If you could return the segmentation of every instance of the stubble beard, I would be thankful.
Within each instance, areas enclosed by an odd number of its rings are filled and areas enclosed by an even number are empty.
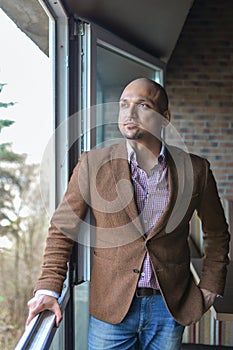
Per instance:
[[[127,129],[122,131],[122,135],[127,139],[132,140],[137,140],[142,138],[143,137],[143,133],[142,130],[139,129],[135,130],[131,129]]]

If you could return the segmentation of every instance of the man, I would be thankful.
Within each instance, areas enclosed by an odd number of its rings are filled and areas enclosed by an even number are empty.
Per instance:
[[[228,229],[214,179],[207,160],[166,144],[160,138],[162,128],[166,126],[170,120],[167,95],[162,86],[150,80],[142,78],[128,84],[120,97],[119,128],[125,139],[122,143],[110,146],[101,150],[94,150],[83,154],[70,180],[64,199],[54,214],[52,219],[46,246],[41,276],[36,285],[36,296],[28,302],[29,312],[28,323],[36,314],[45,309],[55,312],[57,325],[62,317],[56,298],[61,291],[66,272],[66,267],[80,223],[85,217],[88,207],[90,207],[96,224],[96,239],[94,251],[94,260],[91,278],[89,344],[89,350],[120,349],[151,349],[176,350],[180,348],[184,327],[199,320],[213,303],[216,296],[223,294],[228,260],[229,236]],[[190,269],[190,254],[188,245],[189,223],[195,209],[201,219],[204,233],[204,255],[202,272],[199,285],[195,284]]]

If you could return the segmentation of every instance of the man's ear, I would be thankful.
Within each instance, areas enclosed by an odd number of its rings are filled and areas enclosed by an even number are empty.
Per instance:
[[[163,114],[163,123],[162,127],[166,127],[169,123],[171,119],[171,114],[169,110],[166,110]]]

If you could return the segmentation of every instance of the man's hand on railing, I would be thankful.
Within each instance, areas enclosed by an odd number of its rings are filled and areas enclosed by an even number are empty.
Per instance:
[[[29,300],[28,304],[29,312],[26,324],[28,326],[32,319],[38,314],[43,311],[48,310],[53,311],[56,317],[56,326],[58,326],[62,319],[62,315],[60,307],[56,298],[48,295],[46,295],[40,294],[42,295],[35,296],[30,300]]]
[[[201,290],[204,297],[205,305],[207,311],[214,303],[216,297],[216,293],[214,293],[202,288]]]

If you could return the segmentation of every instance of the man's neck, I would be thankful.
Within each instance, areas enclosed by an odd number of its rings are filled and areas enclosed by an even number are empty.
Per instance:
[[[147,147],[146,145],[134,140],[128,140],[129,143],[135,152],[137,160],[138,165],[149,174],[151,170],[157,161],[160,153],[161,152],[162,142],[159,140],[151,145],[151,144]]]
[[[137,156],[146,156],[150,157],[150,158],[154,156],[156,158],[158,157],[161,151],[162,145],[162,144],[161,140],[157,139],[154,139],[153,142],[149,142],[147,143],[143,142],[143,143],[139,140],[127,140],[127,141],[131,146],[134,150]]]

